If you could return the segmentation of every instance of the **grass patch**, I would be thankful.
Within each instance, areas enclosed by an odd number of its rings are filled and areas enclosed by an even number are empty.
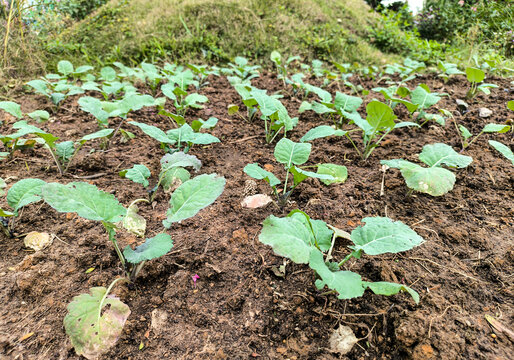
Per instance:
[[[239,55],[244,56],[258,62],[268,61],[271,51],[278,50],[285,55],[300,55],[308,60],[316,58],[329,61],[369,63],[378,64],[391,61],[391,56],[382,53],[367,42],[367,27],[377,19],[363,0],[340,0],[334,1],[312,0],[287,0],[283,1],[251,0],[112,0],[97,11],[58,35],[47,39],[47,49],[56,61],[63,58],[72,59],[76,63],[86,62],[104,64],[120,61],[130,64],[143,61],[210,62],[228,61]]]

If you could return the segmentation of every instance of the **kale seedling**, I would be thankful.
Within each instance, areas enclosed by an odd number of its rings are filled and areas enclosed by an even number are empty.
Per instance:
[[[331,290],[327,293],[337,293],[339,299],[349,299],[362,296],[367,288],[376,294],[389,296],[404,291],[411,295],[415,302],[419,303],[419,294],[408,286],[401,284],[386,282],[371,282],[363,280],[360,274],[350,271],[341,269],[351,258],[360,259],[363,254],[372,255],[377,255],[407,251],[421,244],[424,240],[408,226],[399,221],[394,221],[386,217],[369,217],[362,220],[365,225],[357,227],[350,234],[331,226],[320,220],[314,220],[302,211],[294,210],[288,216],[281,218],[270,215],[263,223],[263,227],[258,240],[272,247],[276,254],[285,257],[298,264],[308,264],[310,268],[314,270],[319,278],[315,283],[316,287],[321,290],[326,286]],[[353,245],[348,246],[351,251],[345,258],[338,262],[333,261],[332,251],[335,240],[340,237],[351,241]]]
[[[471,99],[475,97],[480,89],[484,94],[489,95],[490,93],[490,88],[498,88],[498,85],[492,84],[482,83],[485,78],[485,72],[477,68],[469,67],[464,71],[466,71],[467,79],[471,84],[471,86],[466,95],[466,99]]]
[[[270,60],[274,63],[277,69],[278,80],[280,78],[283,82],[285,86],[286,82],[287,76],[289,66],[292,62],[300,60],[300,56],[290,56],[290,57],[286,59],[282,59],[282,58],[281,54],[277,51],[273,51],[270,56]]]
[[[281,208],[285,207],[292,192],[301,182],[308,178],[318,178],[327,185],[334,183],[341,183],[345,181],[347,177],[347,170],[344,166],[333,164],[318,164],[310,167],[317,167],[317,173],[306,170],[308,167],[298,167],[308,161],[311,150],[311,144],[305,143],[296,143],[286,138],[282,138],[277,144],[274,151],[275,158],[279,163],[283,164],[286,171],[286,176],[283,184],[274,174],[262,168],[256,163],[245,165],[244,172],[251,177],[260,180],[265,180],[272,188],[278,204]],[[290,181],[290,175],[294,178]],[[283,187],[280,190],[279,186]]]
[[[484,133],[504,133],[508,132],[511,128],[511,126],[504,124],[500,124],[490,123],[485,125],[481,132],[475,136],[472,140],[468,142],[468,139],[474,136],[470,132],[466,127],[462,125],[458,125],[458,129],[460,134],[462,138],[462,150],[463,150],[470,146],[479,137]]]
[[[419,159],[429,167],[424,167],[402,159],[386,160],[382,160],[381,164],[386,165],[391,168],[399,169],[407,184],[410,189],[425,193],[434,196],[440,196],[445,194],[453,189],[456,179],[455,175],[450,171],[441,166],[444,165],[454,168],[466,168],[473,160],[471,157],[459,154],[448,145],[439,143],[424,146],[422,152],[418,155]]]
[[[457,64],[449,63],[445,63],[439,60],[437,65],[439,69],[442,72],[438,76],[444,79],[444,83],[447,83],[450,77],[454,75],[461,75],[465,74],[465,73],[459,70]]]

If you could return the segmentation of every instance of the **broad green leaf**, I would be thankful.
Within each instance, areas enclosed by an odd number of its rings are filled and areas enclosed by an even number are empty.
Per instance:
[[[301,263],[305,264],[309,262],[310,253],[313,248],[311,241],[313,240],[312,233],[309,227],[297,218],[291,217],[279,218],[271,215],[264,220],[262,230],[259,236],[259,241],[267,245],[271,246],[276,254],[282,256],[286,257],[296,263]]]
[[[112,67],[108,66],[107,67],[103,67],[100,72],[101,77],[101,81],[102,80],[109,82],[116,80],[117,76],[117,74],[115,70]]]
[[[334,181],[335,179],[332,175],[328,174],[317,173],[305,170],[295,166],[291,166],[290,171],[294,177],[294,183],[297,184],[309,177],[312,178],[316,178],[321,180],[322,181]]]
[[[132,167],[132,168],[124,170],[120,172],[120,176],[127,178],[131,180],[136,183],[141,184],[145,187],[146,187],[150,184],[149,183],[147,179],[151,176],[151,172],[150,171],[145,165],[137,164]]]
[[[286,138],[282,138],[277,144],[274,151],[274,156],[278,162],[283,164],[287,167],[285,168],[289,168],[293,165],[300,165],[304,164],[308,160],[311,150],[311,143],[296,143]]]
[[[30,81],[27,84],[35,90],[35,92],[48,97],[49,96],[47,84],[45,81],[38,79]]]
[[[47,111],[43,110],[37,110],[27,114],[30,118],[38,122],[43,122],[48,120],[50,116],[50,115]]]
[[[91,70],[94,70],[94,67],[89,65],[83,65],[76,68],[73,73],[76,74],[82,74]]]
[[[412,102],[402,99],[396,98],[392,98],[392,101],[396,103],[400,103],[406,106],[406,107],[411,114],[415,112],[419,107],[420,105],[412,103]]]
[[[301,112],[300,110],[306,111],[307,110],[311,110],[321,115],[328,113],[336,113],[336,110],[333,109],[324,104],[318,103],[319,102],[314,102],[308,106],[306,105],[309,103],[303,102],[300,107],[299,112],[300,114]],[[303,104],[303,109],[302,107]]]
[[[372,129],[371,129],[373,134],[380,130],[387,129],[393,129],[395,125],[394,121],[397,117],[394,114],[393,110],[389,106],[375,100],[369,103],[366,108],[367,114],[366,121],[368,122]]]
[[[123,251],[123,255],[128,262],[136,264],[144,261],[151,260],[157,258],[166,254],[170,251],[173,246],[173,242],[171,238],[167,233],[161,233],[152,238],[147,238],[145,242],[134,249],[136,250],[132,250],[130,246],[126,246]]]
[[[495,149],[499,152],[514,164],[514,154],[511,149],[507,146],[497,141],[491,140],[487,142]]]
[[[8,101],[0,101],[0,110],[3,110],[18,119],[22,118],[23,116],[20,105],[14,102]]]
[[[193,167],[197,172],[201,167],[201,162],[196,156],[183,153],[184,152],[176,152],[172,154],[166,154],[162,157],[160,161],[161,165],[161,170],[164,171],[176,167]]]
[[[170,144],[174,144],[177,142],[174,140],[169,138],[164,131],[154,126],[141,123],[133,121],[130,121],[129,124],[131,124],[140,128],[144,133],[158,141],[162,143]]]
[[[387,282],[364,282],[364,286],[366,286],[374,292],[375,294],[389,296],[394,295],[402,291],[409,293],[417,304],[419,303],[419,294],[408,286],[400,284]]]
[[[104,130],[100,130],[91,134],[86,135],[79,141],[84,142],[95,139],[108,137],[110,135],[114,132],[114,129],[102,129]]]
[[[314,140],[320,138],[328,137],[329,136],[343,136],[348,132],[341,130],[337,129],[337,130],[330,126],[326,125],[322,125],[309,130],[300,140],[300,142],[306,142]]]
[[[13,128],[18,129],[20,134],[26,135],[27,134],[32,134],[36,135],[44,140],[49,147],[53,148],[55,142],[58,138],[34,126],[29,124],[24,120],[23,121],[19,121],[13,124]]]
[[[63,141],[65,142],[57,143],[55,146],[56,153],[61,160],[61,161],[66,162],[70,159],[73,154],[75,150],[73,141]]]
[[[281,183],[279,179],[272,173],[261,168],[257,163],[252,163],[254,164],[247,164],[243,170],[246,174],[253,178],[260,180],[264,179],[266,181],[271,185],[269,186],[275,186]]]
[[[462,125],[459,125],[459,129],[464,139],[465,140],[469,139],[472,135],[467,128]]]
[[[434,196],[441,196],[453,189],[455,182],[455,175],[449,170],[439,167],[434,167],[426,168],[410,162],[401,160],[400,163],[400,167],[401,173],[405,180],[408,187],[415,190]]]
[[[62,60],[58,62],[57,66],[58,72],[64,76],[68,76],[69,74],[73,73],[74,69],[73,65],[70,61],[64,60]]]
[[[421,244],[424,240],[413,230],[408,226],[399,221],[394,222],[390,218],[384,217],[369,217],[363,219],[364,226],[360,226],[353,230],[351,234],[351,239],[355,246],[348,246],[355,251],[362,251],[369,255],[378,255],[386,253],[396,253],[409,250]]]
[[[164,227],[169,228],[173,222],[178,222],[196,215],[199,211],[213,203],[222,193],[226,182],[223,177],[219,177],[215,174],[204,174],[187,181],[177,188],[172,195],[170,201],[170,207],[167,212],[167,219],[163,221]]]
[[[315,249],[310,252],[309,267],[315,271],[320,276],[321,280],[317,286],[322,288],[325,285],[338,292],[338,299],[349,299],[362,296],[365,290],[365,287],[360,275],[350,271],[338,271],[332,272],[324,262],[323,255],[320,251]]]
[[[480,69],[471,67],[469,67],[465,69],[468,81],[474,83],[478,83],[482,82],[485,78],[485,72]]]
[[[146,229],[146,222],[145,218],[138,214],[139,208],[138,210],[137,204],[133,203],[128,207],[126,216],[123,218],[122,225],[126,230],[140,237],[144,237]]]
[[[64,319],[64,325],[66,333],[70,338],[72,345],[79,356],[81,355],[88,359],[96,359],[113,347],[121,335],[123,327],[130,314],[130,308],[116,297],[108,296],[106,287],[94,287],[89,290],[90,294],[82,294],[73,298],[72,302],[67,307],[68,313]]]
[[[505,133],[509,131],[511,127],[509,125],[501,124],[497,124],[492,123],[485,125],[485,126],[482,131],[485,133]]]
[[[333,178],[333,180],[325,179],[320,180],[326,185],[341,183],[345,182],[348,176],[347,169],[345,166],[333,164],[325,163],[327,164],[317,164],[318,169],[316,173],[321,174],[331,175]]]
[[[438,93],[431,93],[426,85],[423,84],[418,86],[415,90],[412,91],[411,95],[411,99],[412,103],[418,105],[420,109],[427,109],[439,102],[441,98]]]
[[[419,155],[419,159],[426,164],[431,167],[439,167],[444,164],[450,167],[464,168],[468,166],[473,160],[471,157],[459,154],[450,146],[445,144],[439,143],[434,144],[424,145],[422,152]]]
[[[314,244],[317,242],[319,248],[323,251],[327,251],[330,249],[332,242],[332,238],[333,232],[327,225],[324,221],[311,219],[307,214],[301,211],[297,210],[292,210],[288,215],[288,217],[291,217],[303,223],[307,228],[313,230],[311,231],[312,237],[309,243]]]
[[[101,101],[95,98],[87,96],[83,96],[77,101],[80,106],[81,110],[89,113],[95,117],[99,122],[106,125],[107,121],[109,117],[109,113],[103,109],[103,106]]]
[[[51,207],[60,212],[75,212],[80,216],[86,219],[93,220],[104,221],[108,223],[114,223],[120,221],[126,214],[126,210],[113,195],[100,190],[96,186],[83,182],[73,182],[66,185],[55,183],[49,183],[42,187],[42,197]]]
[[[281,63],[281,54],[277,51],[272,51],[270,55],[270,60],[274,62],[275,64],[280,65]]]
[[[514,100],[510,101],[507,103],[507,108],[514,111]]]
[[[228,106],[228,115],[230,116],[235,114],[239,112],[239,106],[237,105],[232,104]]]
[[[28,178],[30,179],[23,179],[15,183],[8,191],[6,199],[9,206],[13,209],[15,213],[22,207],[35,202],[38,202],[41,198],[42,187],[47,183],[44,180]]]
[[[335,98],[334,99],[334,103],[335,107],[339,110],[343,110],[349,112],[353,112],[357,110],[361,105],[363,101],[360,97],[356,97],[347,95],[339,92],[336,92]]]
[[[11,217],[15,216],[15,213],[9,211],[3,210],[1,207],[0,209],[0,217]]]
[[[208,102],[208,98],[206,96],[198,94],[199,93],[194,93],[189,95],[184,99],[184,103],[186,106],[190,106],[196,108],[202,108],[203,106],[198,104],[200,103],[204,103]]]

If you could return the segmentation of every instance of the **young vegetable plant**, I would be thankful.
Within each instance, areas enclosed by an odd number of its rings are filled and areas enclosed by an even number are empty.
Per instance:
[[[75,79],[80,79],[84,77],[88,72],[94,69],[91,65],[84,65],[74,68],[73,64],[66,60],[62,60],[58,62],[57,67],[58,74],[49,74],[45,77],[50,80],[65,80],[72,76]]]
[[[418,124],[410,122],[395,123],[396,116],[391,108],[387,105],[378,101],[374,100],[367,105],[366,109],[367,115],[366,120],[356,116],[351,119],[350,124],[355,124],[358,128],[347,131],[339,130],[323,125],[312,129],[302,137],[301,141],[305,142],[320,138],[331,136],[345,136],[356,150],[360,157],[364,160],[368,159],[375,148],[379,146],[381,142],[392,130],[403,127],[413,126],[420,127]],[[363,140],[363,151],[360,150],[352,139],[350,134],[356,131],[361,131]]]
[[[302,211],[294,210],[287,216],[280,218],[270,215],[263,223],[263,227],[258,240],[272,247],[276,254],[285,257],[298,264],[308,264],[311,269],[315,271],[319,279],[314,283],[319,290],[323,290],[326,286],[330,289],[328,293],[336,293],[339,299],[350,299],[362,296],[367,288],[376,294],[390,296],[404,291],[411,295],[415,302],[419,303],[419,294],[411,288],[403,284],[387,282],[371,282],[363,280],[361,275],[352,271],[344,270],[344,266],[351,258],[360,259],[363,254],[372,255],[377,255],[407,251],[423,243],[424,239],[406,225],[399,221],[394,221],[386,217],[369,217],[362,220],[364,225],[356,228],[350,234],[327,224],[321,220],[314,220]],[[333,260],[332,253],[333,246],[337,238],[345,238],[354,244],[349,246],[350,252],[345,258],[338,262]]]
[[[49,151],[58,169],[60,175],[66,173],[74,157],[85,143],[90,140],[102,138],[107,138],[113,133],[114,129],[104,129],[94,133],[85,136],[76,143],[72,141],[56,142],[59,138],[36,127],[27,123],[26,121],[17,121],[12,127],[18,130],[16,133],[5,136],[0,135],[0,139],[10,151],[10,157],[15,150],[25,147],[32,147],[38,142],[43,144],[45,148]],[[37,139],[21,139],[29,134],[35,135]]]
[[[20,105],[14,102],[10,101],[0,101],[0,109],[8,113],[17,119],[22,119],[25,115],[36,121],[41,122],[47,121],[50,115],[47,111],[41,110],[36,110],[30,113],[26,114],[22,113]],[[0,119],[0,126],[2,123]]]
[[[451,76],[457,75],[461,75],[465,74],[465,73],[459,70],[457,64],[449,63],[445,63],[439,60],[437,65],[439,69],[442,72],[438,76],[442,78],[445,84],[446,83],[448,82]]]
[[[461,125],[458,126],[458,129],[462,138],[462,151],[468,147],[480,137],[484,133],[504,133],[508,132],[511,128],[511,126],[504,124],[500,124],[490,123],[485,125],[481,132],[475,136],[472,140],[468,142],[468,140],[473,136],[470,132],[465,126]]]
[[[95,186],[84,183],[72,183],[65,185],[52,183],[44,186],[43,195],[46,202],[60,212],[75,212],[87,219],[101,221],[114,245],[127,276],[114,280],[108,288],[100,287],[91,288],[89,294],[82,294],[74,298],[68,307],[68,313],[64,320],[65,329],[78,355],[82,355],[89,359],[95,359],[115,344],[130,313],[129,307],[118,299],[108,295],[117,282],[133,281],[147,261],[160,257],[168,253],[174,245],[171,237],[165,233],[158,234],[134,249],[127,245],[121,253],[115,238],[117,222],[130,215],[130,206],[128,211],[111,195],[99,190]],[[163,223],[168,229],[174,223],[193,217],[201,210],[214,202],[224,190],[225,179],[214,174],[198,176],[184,183],[175,190],[170,199],[170,207],[167,212],[167,218]]]
[[[261,118],[264,122],[266,143],[270,143],[283,131],[285,137],[287,136],[287,132],[293,129],[298,124],[298,118],[291,118],[288,113],[285,107],[276,96],[267,95],[265,90],[261,90],[250,86],[236,85],[235,87],[243,99],[243,103],[248,107],[248,114],[250,121],[255,117],[258,110],[260,110]],[[229,105],[229,114],[237,113],[240,108],[236,105]]]
[[[43,180],[30,178],[26,178],[19,181],[12,185],[10,189],[7,191],[6,202],[13,211],[5,210],[0,208],[0,226],[8,237],[12,237],[15,225],[15,219],[21,217],[21,210],[23,207],[41,200],[41,194],[42,186],[46,184]],[[0,179],[0,192],[2,196],[6,185],[4,180]]]
[[[258,69],[260,69],[259,65],[250,66],[246,58],[238,56],[234,59],[234,63],[229,63],[229,68],[222,68],[221,72],[226,75],[233,75],[227,77],[232,86],[238,83],[250,84],[250,80],[254,78],[259,77],[259,73]]]
[[[281,54],[277,51],[273,51],[270,56],[270,60],[274,63],[277,69],[278,79],[281,79],[283,82],[285,86],[286,82],[287,76],[289,66],[292,62],[300,60],[300,56],[290,56],[290,57],[286,59],[282,59],[282,58]]]
[[[331,93],[317,91],[316,94],[322,99],[321,103],[314,101],[313,103],[303,102],[302,103],[299,109],[299,113],[303,113],[304,111],[311,110],[321,115],[326,114],[330,114],[333,119],[335,125],[342,127],[346,120],[349,121],[362,121],[361,115],[356,110],[361,106],[363,101],[360,97],[350,96],[340,92],[336,92],[333,103]]]
[[[303,181],[308,178],[317,178],[327,185],[344,182],[347,177],[347,170],[345,166],[333,164],[318,164],[301,168],[300,166],[307,162],[311,151],[311,144],[305,143],[296,143],[286,138],[282,138],[277,144],[274,151],[274,155],[277,162],[283,164],[286,171],[286,176],[283,184],[274,174],[262,168],[256,163],[245,165],[244,172],[251,177],[260,180],[265,180],[271,187],[276,198],[278,204],[281,208],[285,207],[293,190]],[[316,167],[318,172],[312,172],[305,169]],[[293,178],[291,182],[290,175]]]
[[[220,142],[218,138],[208,133],[196,132],[194,130],[191,126],[186,123],[179,128],[169,130],[165,132],[154,126],[138,122],[132,121],[129,124],[139,127],[143,132],[161,143],[161,147],[167,151],[179,151],[183,150],[186,154],[193,145],[205,145]],[[209,121],[202,123],[199,128],[197,122],[192,124],[199,130]],[[209,127],[215,121],[210,121],[212,122],[206,126]],[[169,146],[171,145],[177,146],[174,149]]]
[[[492,84],[482,83],[485,78],[485,72],[477,68],[469,67],[464,71],[466,71],[467,79],[471,84],[471,86],[466,95],[466,99],[471,99],[475,97],[480,89],[484,94],[489,95],[490,93],[490,88],[498,88],[498,85]]]
[[[445,194],[453,189],[456,179],[455,175],[450,171],[441,166],[445,165],[452,168],[466,168],[473,160],[471,157],[459,154],[448,145],[440,143],[425,145],[418,156],[420,160],[429,167],[423,167],[414,163],[402,159],[386,160],[382,160],[381,164],[385,165],[391,168],[399,169],[407,184],[410,189],[434,196],[440,196]]]
[[[184,116],[188,108],[195,108],[200,109],[204,107],[201,104],[208,102],[208,98],[206,96],[196,93],[188,94],[187,90],[190,84],[198,87],[198,81],[194,80],[194,76],[190,69],[182,72],[177,72],[173,75],[168,77],[169,82],[161,86],[161,90],[164,95],[172,101],[178,115]]]

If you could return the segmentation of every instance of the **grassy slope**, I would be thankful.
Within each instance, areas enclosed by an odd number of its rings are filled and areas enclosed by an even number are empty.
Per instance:
[[[279,1],[255,0],[113,0],[81,22],[63,32],[50,42],[49,49],[56,59],[64,58],[102,63],[120,60],[128,63],[132,62],[165,60],[176,61],[227,61],[238,55],[257,60],[268,59],[271,51],[276,49],[285,55],[300,55],[308,59],[334,60],[340,62],[381,63],[392,59],[366,43],[366,28],[375,18],[363,0],[285,0]]]

